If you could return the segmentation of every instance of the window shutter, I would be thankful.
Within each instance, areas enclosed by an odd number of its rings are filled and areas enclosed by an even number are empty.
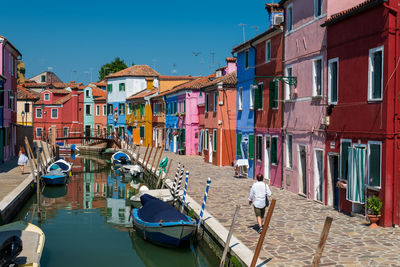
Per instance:
[[[238,156],[242,156],[241,149],[241,143],[242,135],[241,133],[237,133],[237,141],[236,139],[237,143],[237,154]]]
[[[277,139],[278,138],[275,137],[271,138],[271,163],[276,164],[278,163],[277,150]]]
[[[144,128],[142,125],[140,128],[140,138],[144,138]]]
[[[257,160],[262,160],[262,136],[257,136],[256,152],[256,156]]]
[[[382,68],[382,51],[378,51],[374,53],[373,59],[374,63],[373,70],[373,97],[374,99],[383,97],[382,96],[381,93],[382,88],[381,88]]]
[[[341,178],[347,180],[348,178],[348,149],[351,144],[352,143],[346,142],[342,142],[341,147],[341,156],[340,154],[341,160]]]
[[[252,134],[250,135],[249,136],[249,159],[254,159],[254,135]]]
[[[108,92],[112,92],[112,84],[108,84],[107,86],[108,90]]]
[[[337,102],[337,97],[338,91],[337,93],[338,88],[337,79],[337,62],[333,62],[331,66],[332,69],[330,70],[332,71],[331,76],[332,81],[331,82],[331,91],[332,89],[331,96],[331,101],[333,102]]]
[[[254,108],[255,110],[260,108],[260,104],[259,101],[260,97],[260,93],[259,86],[256,88],[255,86],[257,85],[254,85],[254,90],[253,88],[254,92]]]
[[[217,145],[217,132],[215,129],[213,132],[213,150],[216,151]]]
[[[271,81],[270,83],[269,81],[269,106],[270,108],[274,108],[275,106],[275,82]]]
[[[369,185],[372,186],[376,186],[380,187],[381,186],[380,181],[381,173],[381,169],[380,165],[381,163],[380,154],[381,146],[378,144],[371,144],[369,148],[370,148],[369,169],[370,169],[369,174]]]

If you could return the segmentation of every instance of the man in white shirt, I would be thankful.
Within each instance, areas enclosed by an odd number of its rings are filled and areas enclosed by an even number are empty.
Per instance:
[[[249,200],[249,205],[253,204],[256,217],[259,227],[258,232],[261,233],[262,229],[262,219],[264,218],[266,203],[266,199],[267,195],[268,197],[272,195],[268,185],[262,181],[264,179],[262,174],[258,174],[257,177],[257,182],[253,184],[251,188],[250,193],[248,200]]]

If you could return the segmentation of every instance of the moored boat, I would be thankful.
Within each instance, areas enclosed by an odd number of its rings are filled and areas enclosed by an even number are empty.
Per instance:
[[[67,174],[62,172],[58,170],[53,170],[55,171],[51,171],[44,175],[42,175],[42,179],[45,183],[47,185],[62,185],[66,183],[67,179]]]
[[[145,239],[157,244],[165,246],[174,247],[189,245],[190,244],[190,240],[194,234],[196,226],[196,221],[189,217],[183,214],[167,203],[147,194],[141,196],[142,209],[133,209],[132,214],[133,222],[133,226],[140,235]]]
[[[112,163],[115,164],[121,164],[125,165],[126,164],[130,164],[130,156],[125,153],[121,151],[119,151],[115,153],[111,156]]]
[[[47,172],[50,172],[56,170],[61,170],[62,172],[69,173],[72,169],[72,164],[62,159],[60,159],[56,161],[47,167]]]
[[[45,235],[41,229],[33,224],[22,221],[19,221],[5,225],[0,226],[0,267],[4,262],[5,266],[14,266],[9,264],[15,264],[18,266],[29,266],[36,267],[40,266],[40,262],[45,242]],[[14,248],[18,248],[18,252],[13,255],[9,252],[16,249]]]
[[[170,204],[173,202],[173,197],[171,194],[169,189],[154,189],[152,190],[144,190],[140,191],[139,189],[139,193],[131,197],[130,200],[131,206],[135,207],[133,208],[138,208],[142,207],[141,200],[142,199],[140,199],[142,195],[146,194],[150,195]]]

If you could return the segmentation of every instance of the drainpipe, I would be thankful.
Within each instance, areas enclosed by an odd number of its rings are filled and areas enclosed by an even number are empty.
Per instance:
[[[281,161],[282,159],[281,166],[281,189],[284,189],[284,166],[285,162],[284,157],[284,151],[283,140],[288,141],[285,139],[284,130],[284,103],[282,100],[281,111],[281,121],[282,125],[281,138]],[[285,64],[285,38],[284,29],[282,29],[282,73],[284,77],[285,75],[285,68],[284,70]],[[282,98],[283,100],[284,96],[284,90],[285,89],[281,90]],[[282,87],[283,89],[284,87],[284,82]],[[292,160],[292,166],[293,164],[293,158]]]

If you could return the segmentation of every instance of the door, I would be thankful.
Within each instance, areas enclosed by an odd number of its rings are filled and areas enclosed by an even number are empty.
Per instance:
[[[208,139],[209,144],[208,148],[209,156],[209,163],[212,163],[213,161],[213,141],[212,143],[213,138],[213,134],[210,134],[209,137],[209,141]]]
[[[90,137],[91,132],[91,128],[90,125],[86,125],[85,128],[85,135],[86,137]]]
[[[339,156],[335,154],[334,156],[333,154],[328,156],[328,205],[333,207],[334,209],[338,210],[339,204],[339,189],[336,185],[338,181],[339,169]]]
[[[317,149],[314,152],[314,199],[319,201],[323,201],[323,150]]]
[[[268,136],[266,135],[264,139],[264,178],[269,180],[270,178],[270,136]]]
[[[299,145],[299,193],[306,195],[307,195],[307,173],[306,169],[307,165],[306,154],[306,147],[303,145]]]

